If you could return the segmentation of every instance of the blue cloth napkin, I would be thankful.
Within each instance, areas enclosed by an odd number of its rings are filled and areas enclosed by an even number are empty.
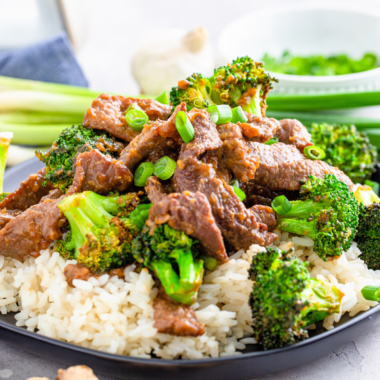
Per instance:
[[[88,87],[88,82],[74,55],[67,34],[63,33],[51,39],[22,49],[0,53],[0,75],[19,78],[26,79]]]

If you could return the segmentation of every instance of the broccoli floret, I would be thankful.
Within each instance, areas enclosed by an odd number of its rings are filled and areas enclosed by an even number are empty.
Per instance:
[[[278,220],[277,227],[282,230],[299,235],[307,236],[314,240],[314,251],[325,261],[327,256],[339,256],[344,251],[348,250],[351,245],[357,230],[359,215],[359,205],[355,197],[346,184],[340,181],[333,175],[325,175],[324,180],[311,176],[305,181],[300,190],[301,200],[291,201],[292,208],[285,214],[278,216]]]
[[[240,105],[246,112],[253,113],[258,116],[265,116],[265,112],[267,107],[266,102],[266,98],[269,91],[273,88],[272,83],[277,80],[264,71],[264,64],[261,62],[256,62],[247,56],[234,60],[231,64],[215,69],[214,74],[210,81],[214,83],[212,94],[213,101],[217,104],[227,104],[233,107]]]
[[[311,133],[313,143],[324,150],[326,154],[324,161],[333,166],[337,167],[349,176],[354,183],[364,183],[365,180],[370,178],[371,175],[375,170],[378,155],[377,150],[370,142],[367,136],[363,133],[358,131],[354,125],[332,125],[324,123],[322,124],[312,124]]]
[[[210,83],[210,80],[201,74],[195,73],[189,77],[185,80],[178,81],[178,87],[173,87],[170,93],[170,100],[174,109],[177,106],[182,102],[186,103],[188,110],[189,110],[195,107],[196,108],[202,109],[214,104],[211,98],[212,83]]]
[[[135,192],[120,196],[102,196],[90,191],[81,193],[72,195],[63,199],[58,206],[68,220],[70,229],[65,239],[58,241],[55,248],[64,257],[70,259],[76,259],[78,263],[84,263],[92,272],[99,273],[115,268],[125,266],[135,261],[131,252],[132,239],[140,233],[140,229],[128,217],[132,210],[132,205],[139,201]]]
[[[360,186],[355,192],[355,198],[360,202],[359,223],[356,239],[358,246],[362,253],[359,257],[367,264],[368,268],[376,270],[380,268],[380,199],[369,186]]]
[[[328,315],[339,312],[343,295],[336,287],[326,282],[311,278],[307,268],[308,262],[302,263],[297,258],[277,249],[267,248],[253,257],[250,273],[254,282],[253,288],[249,301],[252,311],[254,333],[257,341],[261,344],[265,350],[284,347],[308,338],[307,326],[322,320]]]
[[[89,128],[87,128],[82,125],[73,126],[62,131],[58,139],[53,144],[51,148],[46,152],[36,151],[36,155],[40,161],[44,162],[46,166],[45,184],[49,181],[65,193],[72,183],[75,172],[75,162],[79,154],[97,148],[102,154],[107,154],[114,158],[118,157],[119,154],[123,148],[123,144],[116,141],[114,137],[103,131],[99,131]]]
[[[168,296],[178,302],[190,305],[195,303],[198,289],[201,284],[204,270],[203,267],[203,260],[196,259],[197,252],[195,247],[196,241],[189,237],[183,232],[178,231],[172,228],[168,224],[157,226],[153,233],[147,229],[133,240],[132,247],[132,253],[137,262],[146,267],[152,270],[161,282]]]

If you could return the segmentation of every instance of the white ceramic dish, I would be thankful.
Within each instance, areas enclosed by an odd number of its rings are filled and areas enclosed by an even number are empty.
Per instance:
[[[226,63],[239,56],[248,55],[257,60],[261,59],[266,52],[275,56],[281,55],[285,50],[289,50],[293,54],[302,55],[319,54],[328,55],[343,53],[353,57],[358,58],[367,52],[373,52],[380,57],[380,11],[365,9],[334,4],[308,3],[310,4],[299,4],[283,7],[270,8],[247,14],[229,24],[222,32],[219,38],[218,47],[222,63]],[[380,90],[380,67],[366,72],[337,76],[301,76],[273,73],[280,82],[275,87],[274,92],[301,93],[320,92]]]

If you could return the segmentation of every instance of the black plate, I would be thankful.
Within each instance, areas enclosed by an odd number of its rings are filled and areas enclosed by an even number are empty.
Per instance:
[[[192,380],[207,376],[207,380],[238,379],[248,379],[297,366],[324,356],[368,332],[380,323],[380,304],[370,310],[351,318],[345,315],[337,327],[329,331],[325,331],[319,323],[316,330],[312,331],[311,338],[300,343],[285,348],[267,351],[261,351],[257,345],[249,345],[242,355],[231,357],[187,361],[183,360],[141,359],[105,353],[84,348],[36,334],[16,326],[13,314],[5,315],[0,315],[0,339],[19,348],[66,365],[86,364],[99,373],[133,380],[152,378]],[[7,171],[5,178],[5,191],[11,191],[17,187],[21,180],[25,179],[29,174],[38,171],[42,166],[35,158]]]

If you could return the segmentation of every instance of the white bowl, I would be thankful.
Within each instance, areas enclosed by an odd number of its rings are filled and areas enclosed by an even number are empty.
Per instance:
[[[261,60],[264,54],[268,53],[277,57],[287,50],[296,55],[308,55],[315,54],[330,55],[343,53],[355,58],[360,58],[365,52],[373,52],[380,58],[380,13],[373,10],[367,10],[350,7],[344,5],[316,4],[309,3],[266,9],[248,14],[230,23],[222,32],[219,38],[218,47],[223,65],[238,57],[247,55],[256,60]],[[336,76],[302,76],[272,73],[280,82],[275,85],[274,92],[299,93],[380,90],[380,67],[366,72]]]

